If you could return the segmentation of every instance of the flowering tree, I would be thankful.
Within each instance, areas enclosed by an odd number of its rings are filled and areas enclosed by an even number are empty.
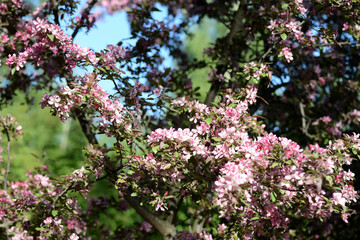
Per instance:
[[[28,172],[26,181],[14,181],[9,178],[12,157],[10,153],[11,142],[22,134],[22,128],[12,115],[1,116],[2,141],[7,146],[1,159],[5,164],[1,172],[0,209],[1,237],[7,239],[134,239],[160,236],[164,239],[200,239],[315,238],[336,236],[337,232],[331,232],[340,217],[345,224],[358,219],[350,217],[357,207],[357,184],[354,180],[360,148],[359,121],[359,94],[358,51],[360,2],[355,0],[309,1],[294,0],[278,1],[247,0],[211,1],[185,0],[173,1],[137,0],[130,1],[90,0],[82,8],[77,1],[67,0],[45,2],[34,10],[22,0],[7,0],[0,3],[0,54],[4,73],[1,91],[1,105],[11,104],[14,95],[19,91],[25,92],[30,100],[31,89],[47,89],[39,105],[64,122],[71,118],[77,118],[89,143],[84,148],[86,159],[82,167],[58,179],[49,178],[47,167]],[[119,11],[127,11],[134,45],[109,45],[98,53],[73,42],[79,31],[90,31],[105,14],[113,14]],[[183,50],[182,41],[192,25],[206,17],[215,19],[227,29],[226,35],[204,50],[205,59],[190,59]],[[112,229],[101,221],[100,214],[111,207],[122,215],[130,207],[143,219],[142,223]],[[192,86],[191,71],[206,68],[209,72],[209,89],[203,103],[198,100],[200,90]],[[109,195],[93,199],[88,196],[97,182],[105,182],[110,186]],[[162,53],[165,48],[176,61],[174,69],[164,67]],[[168,12],[163,21],[156,20],[153,14],[160,6]],[[99,85],[103,81],[111,81],[115,90],[110,94]],[[106,137],[112,144],[99,144],[98,136]],[[78,76],[74,68],[83,68],[88,73]],[[348,228],[349,237],[356,237],[356,230]]]

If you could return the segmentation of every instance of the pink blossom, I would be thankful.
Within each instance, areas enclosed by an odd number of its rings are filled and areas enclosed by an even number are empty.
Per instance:
[[[290,49],[291,48],[286,47],[281,50],[281,54],[285,57],[286,60],[289,64],[293,59],[293,55]]]
[[[219,224],[218,227],[217,231],[218,230],[219,231],[223,231],[228,227],[224,224]]]
[[[325,85],[325,79],[322,77],[318,77],[318,81],[323,85]]]
[[[346,212],[342,212],[341,216],[343,221],[346,223],[348,223],[348,219],[352,214],[353,213]]]
[[[201,237],[203,238],[201,239],[208,240],[213,240],[213,238],[211,234],[204,231],[205,232],[199,233],[200,238]]]
[[[306,9],[303,3],[303,0],[295,0],[295,3],[297,8],[303,16],[304,15],[305,15],[308,10],[309,9]]]
[[[338,192],[334,192],[332,196],[333,196],[332,201],[336,204],[338,204],[342,206],[345,206],[346,200],[342,195],[342,194]]]
[[[45,224],[51,224],[53,220],[52,217],[47,217],[44,221]]]
[[[80,238],[74,233],[70,236],[70,240],[77,240]]]

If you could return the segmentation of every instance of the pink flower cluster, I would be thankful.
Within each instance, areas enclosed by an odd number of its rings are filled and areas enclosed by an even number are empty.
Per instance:
[[[259,234],[262,229],[258,229],[260,220],[262,227],[268,223],[268,217],[271,221],[271,226],[285,230],[289,221],[287,214],[295,205],[297,209],[305,206],[307,211],[297,212],[308,218],[318,217],[324,219],[328,218],[333,212],[342,212],[343,221],[347,222],[347,217],[351,214],[345,204],[357,201],[358,194],[350,184],[354,176],[353,172],[340,170],[343,164],[350,164],[351,160],[346,152],[343,140],[339,140],[334,144],[325,149],[315,146],[310,146],[309,150],[303,151],[296,143],[284,138],[279,138],[270,134],[256,139],[250,146],[257,148],[249,154],[245,153],[245,157],[236,159],[228,163],[220,170],[221,174],[215,183],[218,196],[215,202],[222,210],[222,215],[227,216],[235,212],[246,212],[247,220],[242,222],[244,229],[248,228],[252,234]],[[357,150],[360,142],[358,135],[347,136],[347,141]],[[327,199],[328,192],[332,193],[332,198]],[[342,153],[334,156],[332,151],[340,152]]]
[[[118,98],[110,99],[108,94],[97,82],[96,76],[91,74],[87,74],[80,80],[81,84],[75,84],[75,88],[64,87],[60,87],[57,94],[53,94],[49,96],[46,93],[42,98],[43,102],[40,103],[42,108],[50,107],[53,114],[58,116],[63,122],[67,119],[72,109],[76,107],[83,109],[90,113],[98,114],[99,122],[99,126],[101,130],[111,135],[115,131],[109,131],[109,128],[115,128],[118,130],[122,129],[125,132],[131,132],[132,127],[130,121],[126,121],[123,105],[120,103]],[[131,112],[127,110],[127,114],[131,114]]]
[[[119,11],[129,7],[132,5],[139,4],[144,1],[142,0],[120,0],[122,1],[116,0],[101,0],[99,3],[99,5],[105,8],[107,13],[110,14],[114,14]]]
[[[5,63],[9,66],[15,65],[16,70],[19,71],[29,59],[36,61],[38,66],[42,64],[47,51],[50,50],[54,57],[65,52],[67,68],[71,70],[80,62],[87,61],[96,66],[99,60],[92,51],[86,48],[83,48],[72,42],[72,38],[62,31],[59,26],[55,24],[51,24],[46,20],[39,18],[28,23],[30,27],[28,29],[29,37],[33,37],[36,43],[29,45],[31,39],[24,39],[24,42],[27,46],[24,51],[9,56]]]
[[[118,71],[116,67],[117,59],[123,58],[125,55],[125,50],[121,47],[120,46],[108,45],[106,49],[101,51],[100,53],[101,57],[101,61],[104,66],[108,66],[112,69],[116,71]]]
[[[7,13],[7,11],[13,7],[16,8],[21,8],[21,7],[23,3],[23,1],[21,0],[12,0],[10,1],[5,1],[0,4],[0,15],[3,15],[1,14]]]
[[[305,41],[305,38],[303,37],[304,33],[300,30],[301,28],[300,23],[295,20],[295,19],[292,18],[288,20],[280,19],[272,20],[270,21],[270,25],[267,27],[272,31],[272,35],[277,35],[281,32],[283,32],[291,34],[301,43]]]
[[[304,4],[303,0],[295,0],[294,2],[297,10],[299,10],[299,12],[303,15],[305,15],[308,10],[304,5]]]
[[[28,60],[36,61],[37,66],[40,66],[47,59],[46,55],[50,51],[53,57],[65,54],[65,60],[66,68],[71,71],[81,63],[89,63],[95,67],[101,66],[110,68],[118,71],[116,67],[117,59],[122,58],[125,52],[121,47],[111,45],[107,47],[105,51],[101,51],[98,56],[90,49],[82,47],[77,44],[72,42],[72,38],[62,31],[58,25],[50,23],[46,20],[38,18],[38,19],[28,22],[27,32],[19,32],[17,33],[19,41],[21,40],[25,46],[25,50],[8,56],[6,63],[9,66],[14,68],[18,71],[25,66]],[[12,42],[16,40],[13,39]]]
[[[34,240],[34,236],[38,236],[36,239],[48,240],[60,236],[67,238],[76,235],[84,237],[86,230],[86,226],[82,220],[73,213],[82,211],[76,203],[67,205],[69,210],[66,214],[58,214],[55,204],[57,203],[51,200],[56,198],[60,193],[60,189],[53,184],[49,177],[40,173],[29,173],[27,174],[28,178],[23,182],[10,182],[8,192],[0,190],[0,221],[8,225],[8,230],[7,234],[13,239],[23,239]],[[41,169],[46,171],[46,166]]]
[[[327,116],[323,116],[325,117],[322,117],[313,122],[312,125],[318,125],[320,121],[321,122],[322,122],[326,124],[330,123],[332,121],[331,117]]]
[[[268,66],[264,64],[257,64],[253,62],[249,62],[251,63],[245,65],[244,68],[244,72],[248,74],[251,77],[253,77],[258,80],[262,77],[269,76],[270,72]]]
[[[198,124],[192,129],[158,129],[152,132],[148,139],[149,146],[152,148],[152,152],[145,155],[144,157],[136,156],[129,158],[129,164],[136,168],[136,172],[140,171],[139,169],[145,170],[152,175],[159,177],[168,184],[174,185],[182,188],[183,194],[189,193],[201,187],[197,181],[192,181],[190,176],[194,174],[205,174],[202,170],[204,166],[210,164],[208,171],[215,171],[221,166],[218,159],[230,155],[229,145],[235,141],[242,138],[248,138],[247,133],[233,127],[233,124],[240,125],[244,125],[242,129],[255,128],[257,127],[262,130],[246,112],[247,108],[249,104],[255,102],[256,94],[256,88],[250,88],[242,92],[243,96],[242,100],[233,98],[233,93],[229,90],[225,96],[227,104],[223,104],[223,108],[210,108],[196,101],[190,101],[184,98],[177,99],[173,102],[173,106],[180,109],[191,112],[193,116],[190,120]],[[157,196],[153,201],[157,209],[161,209],[164,199]],[[228,140],[222,144],[215,144],[222,137]],[[194,166],[194,159],[202,159],[199,163]],[[119,180],[126,185],[126,180]],[[231,105],[231,107],[225,107],[225,105]],[[208,115],[215,114],[210,118]]]
[[[208,107],[196,101],[190,101],[185,98],[174,100],[172,105],[179,109],[192,113],[191,121],[197,124],[191,129],[157,129],[150,134],[148,142],[153,151],[144,157],[137,156],[128,161],[140,171],[146,171],[153,176],[158,176],[164,183],[181,188],[181,194],[186,196],[194,191],[212,195],[214,208],[218,208],[222,217],[242,215],[235,219],[248,236],[262,235],[265,227],[277,228],[280,235],[286,235],[290,214],[298,214],[308,218],[316,218],[326,219],[334,212],[341,212],[344,220],[351,214],[346,205],[357,200],[358,194],[350,184],[354,176],[352,172],[343,170],[342,165],[351,163],[351,159],[346,152],[343,140],[339,140],[325,148],[313,144],[307,149],[303,149],[296,143],[288,139],[265,133],[262,126],[247,113],[248,106],[256,101],[256,88],[245,89],[240,97],[229,90],[224,97],[224,102],[217,107]],[[354,149],[359,147],[359,136],[355,135],[346,139]],[[249,136],[248,131],[257,134],[257,139]],[[157,198],[157,207],[163,203],[158,201],[162,198]],[[216,173],[215,180],[208,179]],[[209,193],[209,181],[212,189]]]
[[[324,116],[317,119],[311,124],[314,126],[322,125],[326,126],[326,130],[329,134],[333,136],[340,137],[346,127],[353,124],[355,125],[360,123],[360,112],[356,109],[354,109],[340,116],[340,119],[336,120],[337,119],[333,119],[329,116]],[[314,128],[315,131],[319,129],[315,128]]]
[[[21,135],[23,134],[22,131],[22,127],[16,120],[12,115],[8,114],[3,118],[2,116],[0,119],[0,128],[1,128],[3,132],[7,133],[11,139],[16,138]],[[0,163],[4,162],[3,161],[3,154],[2,156],[3,149],[4,148],[0,147]],[[0,144],[2,139],[2,138],[0,134]]]
[[[286,47],[285,47],[281,50],[280,54],[281,52],[281,55],[283,55],[288,63],[290,63],[293,59],[293,55],[290,48]]]

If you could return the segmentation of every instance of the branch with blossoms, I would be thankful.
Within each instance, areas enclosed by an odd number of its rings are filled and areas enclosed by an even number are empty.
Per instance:
[[[127,138],[127,143],[131,146],[132,139],[139,134],[137,129],[131,125],[135,124],[131,111],[124,109],[122,105],[117,98],[110,100],[109,96],[97,83],[96,75],[89,74],[80,80],[80,84],[74,84],[72,89],[67,86],[59,88],[59,93],[48,96],[46,93],[42,99],[41,108],[50,107],[53,114],[58,116],[63,122],[69,117],[72,110],[80,108],[83,113],[85,109],[94,117],[99,117],[98,131],[104,133],[109,137],[114,137],[118,142],[114,145],[118,148],[118,152],[123,152],[120,142]],[[161,220],[138,204],[138,202],[130,196],[132,194],[125,191],[123,196],[129,203],[145,220],[150,222],[165,238],[169,233],[172,237],[175,233],[174,229],[165,221]],[[93,164],[90,168],[94,173],[96,178],[100,178],[105,173],[112,169],[107,165],[109,164],[99,151],[91,147],[90,153],[94,156],[91,157]],[[80,185],[72,188],[87,192],[89,187],[88,180],[83,178],[83,173],[81,173],[79,181]],[[109,175],[105,177],[112,181],[113,177]],[[116,173],[123,168],[120,165]],[[98,159],[95,163],[93,159]],[[81,172],[85,170],[83,168]]]
[[[343,169],[343,165],[351,164],[352,158],[346,153],[353,148],[359,150],[359,135],[347,136],[346,143],[340,139],[326,148],[321,148],[317,145],[310,145],[308,150],[301,149],[299,145],[289,139],[276,137],[263,131],[263,127],[253,118],[246,113],[248,105],[255,102],[256,91],[250,89],[246,91],[247,97],[243,100],[229,91],[225,98],[225,102],[218,107],[209,108],[205,105],[184,98],[173,101],[173,105],[181,110],[193,113],[191,120],[197,125],[192,129],[158,129],[151,134],[148,140],[152,151],[143,157],[137,156],[130,158],[125,167],[138,173],[126,177],[122,176],[118,182],[119,186],[126,188],[130,181],[143,188],[136,190],[138,195],[148,199],[152,185],[161,186],[166,185],[177,190],[171,194],[188,198],[198,196],[209,196],[210,200],[202,199],[197,207],[206,211],[220,212],[220,217],[229,218],[236,222],[232,228],[237,230],[226,234],[235,238],[237,231],[249,237],[254,235],[283,237],[288,236],[290,218],[297,215],[309,218],[317,217],[325,220],[333,213],[341,213],[344,221],[353,213],[346,205],[357,200],[358,196],[351,184],[354,174]],[[154,201],[154,209],[166,211],[166,201]],[[157,176],[147,183],[140,179],[142,172],[149,176]],[[257,138],[251,139],[248,132],[255,134]],[[167,188],[163,188],[164,197],[167,193]],[[153,192],[152,196],[158,196],[159,192]]]
[[[92,1],[88,3],[86,8],[82,11],[82,15],[80,20],[79,23],[81,23],[85,21],[90,14],[90,12],[91,10],[98,1],[99,0],[92,0]],[[78,24],[71,35],[73,39],[75,38],[79,31],[83,26],[80,24]]]
[[[7,189],[7,184],[8,178],[10,171],[11,160],[10,153],[10,147],[11,141],[15,139],[19,136],[22,135],[22,128],[19,124],[14,117],[9,114],[7,114],[4,118],[0,113],[0,122],[1,132],[5,134],[7,139],[7,146],[6,150],[7,156],[7,164],[5,176],[4,181],[4,186],[3,188],[5,192]],[[0,156],[0,163],[3,162],[3,158],[4,157]],[[3,150],[2,147],[1,149],[0,147],[0,154]]]
[[[5,172],[5,175],[3,179],[1,179],[3,182],[3,191],[5,192],[7,191],[8,183],[8,178],[9,176],[11,163],[10,148],[11,141],[22,134],[22,128],[19,124],[14,117],[9,114],[8,114],[4,117],[3,117],[0,112],[0,122],[1,132],[5,134],[6,135],[7,143],[6,151],[7,157],[7,164]],[[8,239],[10,235],[9,229],[13,222],[6,217],[2,218],[4,219],[0,219],[1,222],[0,227],[1,228],[5,229],[5,234]],[[3,157],[4,156],[0,155],[0,163],[4,162],[3,161]],[[4,151],[3,150],[0,146],[0,153]],[[1,137],[0,135],[0,139],[1,141]]]
[[[353,185],[354,173],[347,169],[353,160],[359,158],[359,135],[350,135],[358,121],[356,54],[347,52],[349,48],[319,48],[321,44],[333,44],[350,41],[356,47],[358,37],[359,1],[330,1],[326,2],[296,1],[221,1],[94,1],[90,1],[79,17],[72,17],[76,6],[74,1],[53,1],[32,12],[21,0],[0,3],[0,21],[4,23],[0,37],[0,52],[8,68],[7,82],[0,92],[11,99],[16,89],[25,90],[27,86],[45,87],[50,90],[42,98],[41,106],[63,121],[76,116],[90,144],[85,150],[86,161],[83,166],[58,181],[50,179],[45,168],[29,175],[24,182],[8,182],[5,175],[5,191],[1,191],[0,219],[6,228],[6,235],[14,239],[51,238],[87,239],[91,237],[120,239],[149,237],[152,227],[165,239],[213,239],[290,238],[302,231],[303,224],[296,224],[299,219],[328,220],[332,216],[340,216],[345,223],[354,212],[350,208],[359,196]],[[97,19],[91,12],[94,6],[103,6],[111,15],[119,10],[129,9],[132,37],[138,41],[125,52],[120,43],[116,46],[111,45],[98,53],[73,43],[73,39],[82,28],[91,28]],[[206,51],[211,61],[198,61],[194,65],[182,51],[182,31],[187,34],[191,18],[200,20],[210,17],[224,24],[228,31],[224,38],[216,40],[212,48]],[[98,212],[112,207],[119,211],[125,211],[125,201],[146,221],[129,230],[124,225],[112,230],[102,225]],[[207,67],[212,83],[204,104],[192,98],[197,93],[192,88],[189,71]],[[95,182],[105,181],[113,187],[108,193],[116,192],[116,197],[88,199]],[[72,37],[64,33],[59,24],[59,11],[68,12],[74,33]],[[161,52],[165,48],[178,62],[179,70],[164,69]],[[156,20],[153,13],[159,10],[157,3],[166,5],[170,19]],[[112,96],[99,85],[101,80],[111,80],[117,92]],[[75,78],[72,73],[75,67],[92,66],[92,72]],[[114,140],[111,146],[100,146],[95,134],[103,134],[104,138]],[[257,96],[270,104],[265,108],[254,107]],[[89,200],[86,210],[81,209],[77,202],[80,197]],[[262,119],[270,123],[265,125],[249,112],[263,115]],[[127,69],[132,76],[123,78],[119,69]],[[272,75],[280,79],[281,84],[267,82]],[[319,144],[326,138],[324,148],[312,142],[314,135]],[[348,131],[343,140],[329,140]],[[165,95],[169,93],[182,95],[177,100]],[[32,64],[36,73],[32,75],[26,69]],[[55,89],[59,79],[67,84]],[[315,119],[311,126],[304,119]],[[301,146],[290,139],[302,140]],[[182,24],[176,16],[181,11]],[[295,107],[287,107],[289,103],[295,103]]]
[[[152,152],[143,156],[129,156],[125,163],[120,159],[122,166],[117,172],[119,179],[115,182],[119,192],[141,216],[155,227],[165,239],[175,237],[174,226],[169,222],[161,220],[149,211],[140,206],[131,196],[138,196],[146,202],[156,211],[167,211],[166,198],[191,198],[197,196],[208,196],[209,200],[203,199],[201,206],[203,212],[220,211],[220,216],[231,215],[240,210],[246,212],[250,219],[234,218],[238,230],[246,235],[273,235],[272,231],[265,231],[255,224],[260,219],[263,226],[272,226],[273,231],[280,230],[278,237],[287,235],[289,216],[300,214],[295,211],[307,205],[318,203],[307,210],[304,217],[318,217],[326,220],[332,212],[338,213],[342,211],[344,222],[351,212],[344,204],[356,200],[357,195],[351,186],[338,182],[334,183],[336,176],[345,176],[344,181],[352,181],[352,173],[342,172],[342,165],[351,163],[351,159],[342,153],[335,155],[342,142],[336,142],[335,151],[309,146],[312,152],[306,153],[293,141],[265,133],[262,126],[247,113],[248,107],[256,101],[256,89],[253,87],[245,90],[240,94],[233,94],[229,89],[224,97],[224,102],[217,107],[210,108],[196,101],[190,101],[184,98],[173,101],[173,106],[181,110],[193,114],[191,121],[197,124],[193,129],[158,129],[151,133],[148,142]],[[96,75],[86,75],[72,90],[68,87],[59,88],[59,93],[43,97],[42,106],[51,108],[54,115],[58,115],[64,122],[72,109],[86,106],[87,112],[99,118],[98,130],[109,136],[114,136],[119,142],[126,138],[128,143],[138,134],[131,125],[132,117],[127,115],[117,98],[111,101],[101,87],[97,84]],[[91,156],[90,167],[97,177],[101,177],[108,164],[102,154],[92,150],[99,158]],[[89,188],[88,181],[83,179],[83,173],[79,172],[80,184],[76,189],[83,191]],[[125,146],[114,144],[114,150],[121,152]],[[255,197],[259,195],[270,205],[263,204]],[[358,137],[354,136],[352,146],[358,147]],[[249,137],[249,133],[259,136],[254,140]],[[168,196],[169,189],[172,189],[172,195]],[[334,189],[343,187],[341,192]],[[168,186],[159,189],[158,186]],[[255,225],[248,225],[249,221]],[[208,221],[201,224],[210,224]],[[147,176],[153,176],[150,180]]]
[[[34,236],[44,239],[58,238],[60,236],[75,240],[80,236],[84,237],[86,232],[86,223],[77,215],[82,211],[78,204],[76,199],[72,199],[70,195],[63,198],[57,204],[55,208],[52,204],[52,199],[56,197],[60,192],[61,186],[53,183],[47,175],[47,170],[45,166],[37,172],[28,172],[27,179],[23,182],[10,182],[8,191],[0,191],[1,202],[0,209],[1,214],[0,219],[7,228],[6,234],[8,239],[33,239]],[[67,206],[63,209],[61,206]]]

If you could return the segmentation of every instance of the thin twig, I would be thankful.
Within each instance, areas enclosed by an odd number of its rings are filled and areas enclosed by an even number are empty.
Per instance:
[[[280,41],[278,40],[276,40],[268,50],[264,53],[260,59],[259,63],[262,63],[265,59],[272,51],[273,47]]]
[[[304,109],[304,106],[302,102],[300,102],[299,105],[300,111],[302,118],[301,117],[302,121],[302,125],[301,129],[304,134],[311,139],[314,137],[312,136],[308,133],[309,123],[310,125],[310,119],[307,124],[306,119],[309,117],[306,117]]]
[[[2,123],[3,128],[7,138],[7,165],[5,177],[4,182],[4,189],[5,193],[7,189],[7,184],[8,176],[10,172],[11,157],[10,156],[10,148],[11,136],[8,130],[4,119],[0,112],[1,125]]]
[[[84,21],[86,16],[89,15],[92,8],[97,2],[97,0],[92,0],[82,14],[81,18],[80,23],[79,25],[77,25],[72,35],[72,39],[74,39],[78,33],[80,29],[83,26],[81,26],[81,22],[83,22]]]
[[[54,209],[57,202],[60,198],[61,197],[69,191],[73,185],[73,183],[72,183],[66,187],[59,195],[57,195],[53,202],[51,207],[49,211],[52,212],[50,211]]]
[[[7,184],[8,176],[10,172],[11,157],[10,156],[10,140],[8,137],[7,148],[7,166],[5,178],[4,183],[4,189],[5,193],[7,189]]]
[[[341,47],[343,46],[350,45],[348,46],[353,46],[358,48],[360,47],[360,43],[352,43],[348,41],[344,42],[340,42],[332,43],[326,43],[316,44],[313,46],[317,47],[332,46],[337,45]]]

